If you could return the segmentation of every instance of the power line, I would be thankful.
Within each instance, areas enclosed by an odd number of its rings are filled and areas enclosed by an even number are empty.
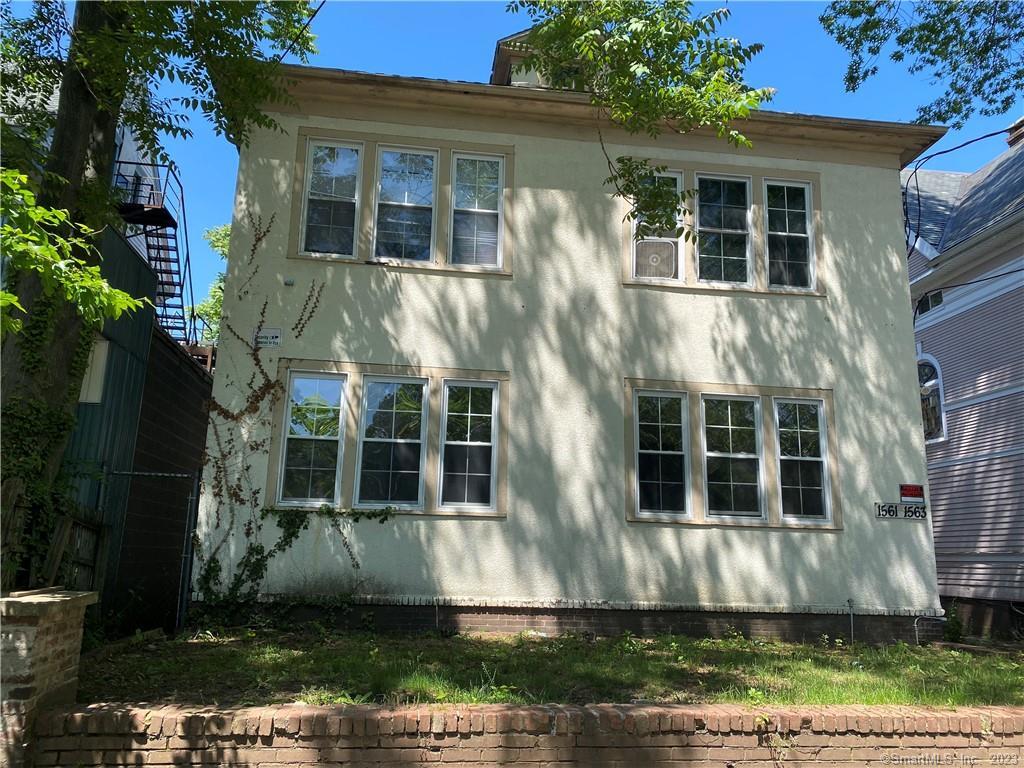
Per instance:
[[[1018,273],[1024,272],[1024,268],[1018,268],[1009,271],[984,277],[958,284],[951,284],[938,287],[925,292],[915,304],[914,314],[915,323],[921,306],[926,299],[932,295],[940,291],[969,286]]]
[[[299,39],[306,31],[319,12],[325,4],[327,0],[322,0],[307,20],[303,26],[290,42],[284,51],[275,58],[275,64],[279,64],[283,59],[291,50]]]
[[[906,182],[903,189],[903,208],[906,236],[908,243],[907,257],[909,258],[916,243],[910,244],[910,231],[912,231],[920,238],[922,210],[920,188],[917,174],[926,162],[932,159],[955,151],[975,143],[1010,131],[1012,126],[965,141],[956,146],[929,154],[915,161],[913,169]],[[917,213],[915,227],[911,230],[909,226],[909,212],[907,202],[907,195],[911,181],[914,181],[915,189]]]

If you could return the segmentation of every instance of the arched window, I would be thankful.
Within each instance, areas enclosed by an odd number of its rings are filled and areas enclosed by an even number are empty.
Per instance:
[[[937,361],[933,359],[919,359],[918,364],[918,372],[923,420],[924,430],[926,441],[943,439],[945,435],[945,429],[943,409],[943,398],[941,376]]]

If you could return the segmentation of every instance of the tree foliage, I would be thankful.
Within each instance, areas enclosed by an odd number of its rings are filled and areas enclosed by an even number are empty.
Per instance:
[[[922,0],[912,3],[895,0],[835,0],[819,18],[824,28],[851,56],[845,79],[847,91],[854,91],[879,71],[879,58],[886,54],[892,62],[905,63],[911,74],[926,73],[932,81],[944,85],[943,93],[932,101],[918,107],[917,121],[948,123],[959,129],[976,111],[983,115],[1000,115],[1008,112],[1020,96],[1024,82],[1024,4],[1011,0],[995,2],[949,2],[945,0]]]
[[[47,149],[44,139],[58,117],[51,104],[53,95],[59,91],[66,60],[88,72],[88,86],[102,107],[109,109],[157,163],[172,162],[162,145],[162,137],[191,138],[191,118],[197,115],[209,120],[216,132],[238,146],[246,144],[254,128],[276,128],[276,122],[263,111],[266,104],[287,101],[286,83],[278,76],[277,55],[288,49],[304,61],[314,49],[313,36],[305,24],[313,11],[305,0],[249,2],[102,2],[113,23],[89,30],[74,29],[66,14],[66,4],[58,0],[37,0],[24,18],[14,13],[10,0],[5,0],[0,11],[4,31],[2,53],[5,73],[18,72],[18,77],[6,76],[2,97],[3,113],[20,128],[17,135],[5,133],[5,155],[13,150],[38,159]]]
[[[79,254],[94,252],[93,238],[98,234],[85,225],[72,223],[68,211],[40,206],[28,185],[28,177],[13,169],[1,168],[0,173],[0,209],[2,216],[1,236],[4,272],[32,272],[39,276],[44,297],[58,295],[75,307],[87,326],[98,328],[106,318],[116,319],[124,312],[140,308],[145,302],[114,288],[101,276],[99,266],[88,264]],[[25,311],[16,295],[0,288],[0,335],[20,332]]]
[[[586,92],[601,116],[631,133],[656,137],[665,132],[688,133],[707,126],[736,146],[751,145],[734,124],[773,96],[770,88],[751,88],[743,80],[744,67],[762,48],[760,44],[745,45],[733,38],[719,35],[719,27],[730,15],[725,8],[694,17],[692,3],[684,0],[596,0],[592,3],[552,0],[516,0],[509,5],[510,11],[524,11],[534,25],[524,41],[528,49],[522,68],[536,70],[549,86]],[[649,180],[659,169],[643,159],[608,156],[609,183],[632,204],[628,217],[637,222],[637,236],[678,229],[679,211],[685,200]]]
[[[93,335],[88,322],[99,314],[116,315],[124,296],[97,278],[99,262],[95,234],[101,227],[118,224],[110,181],[116,158],[118,128],[122,126],[153,162],[170,163],[161,141],[167,137],[190,138],[192,118],[203,118],[237,147],[245,145],[253,131],[278,127],[265,110],[269,105],[288,101],[288,85],[277,66],[279,57],[290,51],[304,61],[314,46],[308,23],[314,13],[307,0],[226,2],[203,0],[142,3],[107,0],[74,3],[73,21],[65,13],[73,5],[55,0],[38,0],[30,5],[0,0],[0,67],[5,79],[0,94],[4,166],[33,181],[40,193],[31,206],[24,196],[11,204],[47,211],[45,246],[56,249],[57,259],[36,247],[42,240],[24,216],[12,224],[37,261],[5,262],[3,305],[6,312],[24,312],[23,331],[3,338],[4,387],[0,391],[4,423],[4,482],[0,488],[3,536],[3,586],[8,589],[30,547],[25,541],[47,542],[45,506],[51,504]],[[45,283],[53,274],[72,275],[71,290],[63,283]]]
[[[221,270],[211,284],[206,298],[194,307],[196,314],[201,320],[203,324],[201,336],[203,342],[209,344],[218,344],[220,332],[220,322],[222,311],[226,274]],[[219,256],[222,260],[226,261],[228,257],[231,224],[224,224],[206,230],[203,235],[211,250]]]

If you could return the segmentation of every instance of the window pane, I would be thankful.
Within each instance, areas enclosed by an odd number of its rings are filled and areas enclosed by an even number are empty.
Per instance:
[[[451,261],[456,264],[468,264],[493,266],[498,264],[498,214],[456,211],[453,215],[453,231]]]
[[[366,382],[364,422],[361,432],[362,438],[359,491],[359,503],[416,503],[419,499],[424,385],[420,382],[388,381],[371,380]]]
[[[357,194],[357,180],[359,157],[359,152],[357,148],[323,145],[314,145],[312,149],[310,192],[312,196],[331,198],[342,198],[354,200]]]
[[[493,423],[492,412],[494,388],[490,386],[456,385],[446,385],[445,397],[448,409],[445,436],[442,445],[442,476],[441,501],[445,504],[464,504],[491,505]],[[462,412],[452,412],[453,407]]]
[[[380,191],[380,201],[387,203],[395,203],[430,207],[433,203],[434,173],[434,155],[386,150],[381,152]]]
[[[304,500],[331,501],[335,498],[336,474],[340,458],[340,421],[344,381],[336,377],[296,376],[291,377],[288,401],[288,424],[284,447],[284,471],[281,483],[280,498],[285,501],[299,501]]]
[[[682,396],[657,395],[638,395],[636,399],[639,441],[636,449],[637,493],[639,511],[685,513],[687,492],[685,446],[687,438],[683,423],[686,407]]]
[[[720,456],[706,455],[705,467],[708,483],[708,514],[760,516],[760,460],[757,439],[757,416],[756,401],[750,400],[705,398],[704,402],[705,442],[707,452],[724,454]]]
[[[808,214],[805,207],[806,191],[802,186],[767,185],[768,207],[768,226],[769,234],[767,241],[769,261],[769,281],[771,285],[806,288],[811,286],[810,258],[810,247],[808,233]]]
[[[500,198],[500,161],[496,159],[470,158],[457,157],[455,161],[455,208],[491,211],[497,212]]]
[[[376,256],[382,258],[401,258],[417,260],[429,260],[432,228],[432,208],[391,205],[382,203],[378,207]]]
[[[823,432],[824,428],[822,407],[820,403],[810,402],[776,402],[776,416],[779,426],[780,477],[783,516],[798,516],[825,517],[827,512],[824,484]]]

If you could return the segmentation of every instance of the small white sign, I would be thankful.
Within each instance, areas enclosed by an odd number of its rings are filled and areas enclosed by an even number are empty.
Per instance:
[[[255,348],[270,347],[281,347],[282,332],[281,328],[263,328],[254,331],[253,340],[253,344]]]

